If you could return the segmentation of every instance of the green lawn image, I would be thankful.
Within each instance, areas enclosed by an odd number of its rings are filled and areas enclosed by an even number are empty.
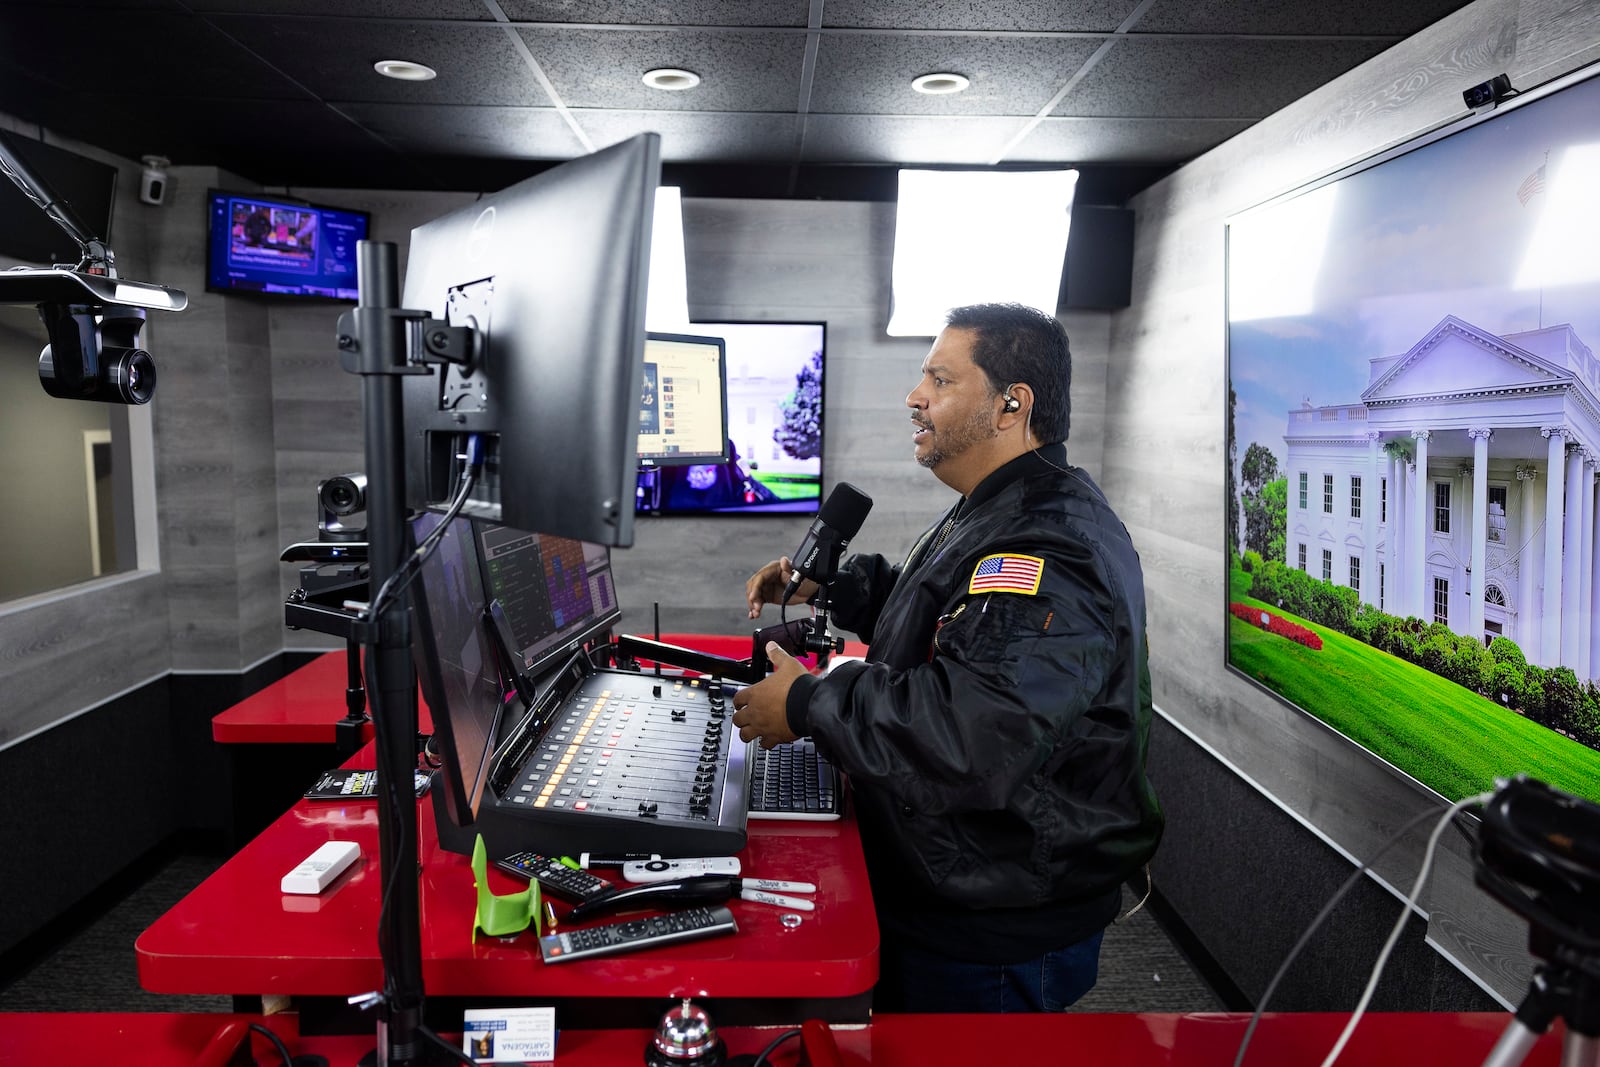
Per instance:
[[[1232,665],[1450,800],[1494,789],[1494,779],[1521,772],[1575,795],[1600,802],[1600,752],[1566,738],[1450,681],[1337,632],[1247,596],[1250,575],[1235,569],[1230,579],[1230,600],[1262,608],[1314,631],[1325,643],[1318,652],[1229,616],[1229,657]]]
[[[755,478],[782,500],[819,497],[820,476],[814,475],[791,475],[754,471]]]

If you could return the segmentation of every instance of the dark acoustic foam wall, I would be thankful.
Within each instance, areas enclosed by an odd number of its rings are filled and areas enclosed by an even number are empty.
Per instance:
[[[1076,204],[1073,209],[1064,266],[1060,305],[1063,309],[1100,310],[1125,308],[1130,305],[1134,227],[1134,212],[1129,208]]]

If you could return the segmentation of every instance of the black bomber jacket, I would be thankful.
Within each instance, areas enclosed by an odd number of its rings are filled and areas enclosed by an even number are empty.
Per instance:
[[[786,709],[792,731],[807,736],[849,776],[881,914],[888,893],[899,911],[1009,909],[1046,916],[1091,901],[1102,902],[1151,858],[1160,836],[1163,817],[1143,769],[1152,710],[1142,571],[1130,538],[1099,490],[1057,444],[1023,455],[995,471],[923,536],[904,566],[868,554],[849,557],[830,593],[836,621],[869,642],[867,661],[840,663],[826,677],[803,676],[791,688]],[[974,575],[990,556],[1000,576]]]

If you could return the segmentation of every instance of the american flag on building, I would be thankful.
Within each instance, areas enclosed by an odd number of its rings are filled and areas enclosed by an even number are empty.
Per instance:
[[[986,557],[979,562],[969,582],[969,593],[998,592],[1008,592],[1032,595],[1037,593],[1044,562],[1041,558],[1023,555],[1000,554]]]
[[[1521,205],[1525,206],[1535,196],[1544,191],[1546,165],[1543,164],[1526,177],[1517,190],[1517,197]]]

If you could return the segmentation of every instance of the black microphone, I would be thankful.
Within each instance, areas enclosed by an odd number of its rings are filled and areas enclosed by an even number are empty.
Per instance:
[[[803,579],[809,579],[824,586],[836,578],[841,554],[861,527],[872,506],[871,498],[849,483],[840,481],[829,495],[793,557],[793,575],[779,603],[786,603],[798,590]]]

